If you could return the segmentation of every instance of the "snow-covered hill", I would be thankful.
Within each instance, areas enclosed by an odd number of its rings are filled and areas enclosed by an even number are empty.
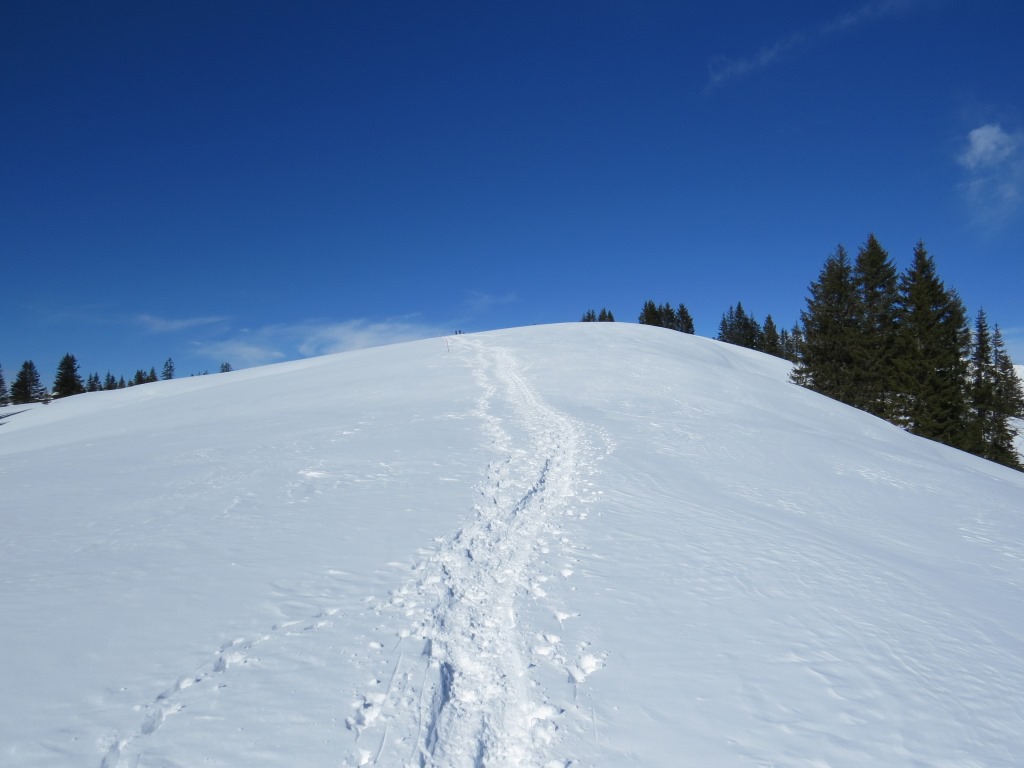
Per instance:
[[[1024,475],[924,440],[788,383],[782,361],[705,339],[633,324],[575,323],[438,339],[62,400],[0,421],[0,610],[3,614],[0,764],[16,766],[575,766],[1012,766],[1024,760]]]

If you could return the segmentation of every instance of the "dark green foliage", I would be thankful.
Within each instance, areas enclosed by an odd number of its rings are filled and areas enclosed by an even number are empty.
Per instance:
[[[174,378],[175,368],[172,358],[168,358],[164,364],[161,376],[162,380],[170,380]]]
[[[779,334],[780,339],[781,357],[795,364],[800,360],[800,349],[803,339],[803,333],[799,324],[795,324],[792,330],[788,331],[784,329]]]
[[[892,413],[895,384],[892,373],[896,354],[896,308],[898,296],[897,267],[872,233],[860,250],[853,266],[852,276],[857,293],[855,319],[856,327],[851,346],[853,372],[855,376],[851,390],[851,404],[877,416],[888,418]]]
[[[593,309],[588,309],[584,314],[581,319],[582,322],[597,322],[597,315]]]
[[[983,457],[1018,469],[1022,468],[1014,446],[1017,432],[1012,420],[1024,413],[1024,397],[1019,380],[1005,351],[1001,333],[997,325],[994,335],[990,331],[984,310],[979,310],[975,324],[969,367],[968,400],[969,407],[962,448]]]
[[[615,320],[612,312],[606,308],[602,308],[599,313],[597,317],[597,322],[614,322]]]
[[[895,397],[893,415],[896,421],[913,433],[962,448],[967,418],[966,381],[966,361],[969,352],[970,334],[967,326],[965,309],[957,293],[945,288],[923,243],[919,242],[915,248],[913,263],[900,278],[896,338],[897,352],[894,369]]]
[[[659,306],[649,299],[644,305],[639,318],[639,323],[671,329],[690,334],[694,334],[694,324],[691,316],[684,304],[680,303],[676,310],[667,302]]]
[[[108,371],[105,377],[104,376],[103,387],[104,390],[114,390],[118,388],[118,383],[114,376]]]
[[[760,324],[752,315],[748,315],[743,308],[741,302],[737,302],[736,307],[730,306],[727,312],[723,314],[719,327],[718,340],[756,350],[762,350],[763,344],[763,330]]]
[[[224,373],[229,372],[233,370],[233,368],[230,363],[225,362],[220,365],[219,372]]]
[[[59,362],[53,386],[53,398],[62,398],[85,392],[85,387],[79,372],[79,366],[74,355],[66,354]]]
[[[782,339],[770,313],[766,317],[761,329],[761,351],[774,356],[783,357],[782,348]]]
[[[41,382],[37,369],[32,360],[24,362],[10,389],[10,402],[15,405],[36,402],[46,402],[49,398],[49,394]]]
[[[0,406],[5,406],[9,404],[10,396],[8,388],[2,372],[2,367],[0,367]]]
[[[851,389],[854,362],[852,338],[856,331],[858,313],[856,287],[854,282],[852,265],[843,246],[839,245],[834,253],[827,258],[816,282],[810,283],[806,309],[801,314],[803,337],[799,345],[799,361],[792,375],[797,383],[838,400],[849,403],[854,399]]]
[[[99,374],[94,372],[88,376],[86,383],[86,392],[96,392],[102,390],[102,385],[99,376]]]

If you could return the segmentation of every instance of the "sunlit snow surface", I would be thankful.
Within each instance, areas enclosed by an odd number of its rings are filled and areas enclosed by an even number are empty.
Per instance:
[[[631,324],[578,323],[436,339],[262,368],[74,397],[0,419],[0,610],[3,614],[0,764],[7,766],[546,766],[1011,766],[1024,764],[1024,475],[908,435],[890,425],[789,384],[786,363],[710,340]]]

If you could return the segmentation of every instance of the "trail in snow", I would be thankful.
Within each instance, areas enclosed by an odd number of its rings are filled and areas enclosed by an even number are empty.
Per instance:
[[[384,619],[398,615],[405,621],[390,652],[378,643],[380,673],[358,697],[347,725],[358,735],[350,764],[429,766],[569,766],[570,757],[555,757],[559,724],[567,716],[565,691],[549,690],[560,685],[574,687],[605,663],[585,639],[566,649],[557,629],[574,614],[548,595],[546,585],[572,576],[571,540],[565,523],[586,518],[587,474],[592,470],[593,450],[585,426],[547,405],[519,372],[517,363],[507,351],[462,340],[461,350],[473,354],[474,373],[482,389],[477,411],[497,459],[490,462],[479,490],[482,498],[475,508],[475,519],[416,566],[413,579],[376,608]],[[546,610],[546,626],[523,620],[526,613],[535,619],[538,604]]]

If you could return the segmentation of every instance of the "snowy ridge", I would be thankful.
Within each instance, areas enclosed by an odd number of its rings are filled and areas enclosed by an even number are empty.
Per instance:
[[[586,427],[544,403],[519,371],[521,364],[504,348],[483,346],[469,338],[458,340],[472,361],[473,373],[482,393],[476,410],[492,449],[502,458],[490,462],[479,490],[482,500],[475,508],[475,519],[417,567],[415,579],[392,596],[382,610],[403,609],[416,620],[411,628],[399,630],[399,644],[384,666],[393,665],[384,693],[365,693],[356,701],[357,711],[347,722],[360,734],[375,725],[382,730],[376,752],[363,748],[352,758],[357,765],[398,765],[404,753],[406,764],[418,766],[568,766],[571,760],[549,758],[562,708],[551,703],[529,672],[540,663],[558,665],[565,681],[580,683],[604,662],[592,652],[568,662],[554,633],[533,633],[519,621],[521,603],[546,599],[545,582],[573,575],[570,565],[564,564],[558,574],[547,572],[537,555],[550,554],[553,541],[561,551],[571,542],[563,520],[586,519],[586,509],[578,509],[580,492],[594,464]],[[550,612],[559,624],[572,615],[561,607]],[[509,423],[495,414],[495,400],[508,412]],[[406,657],[406,646],[418,640],[421,646]]]

